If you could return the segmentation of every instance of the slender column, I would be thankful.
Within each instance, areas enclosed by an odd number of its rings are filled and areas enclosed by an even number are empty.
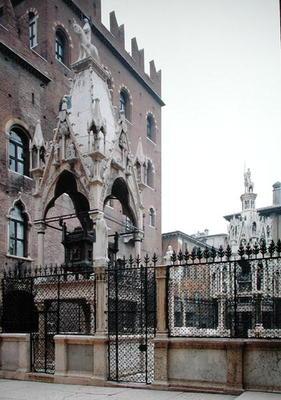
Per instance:
[[[93,261],[95,273],[96,281],[96,291],[95,295],[96,301],[96,308],[95,312],[96,324],[96,335],[106,335],[107,332],[106,321],[107,288],[106,269],[108,261],[107,255],[108,245],[108,235],[107,226],[104,217],[104,212],[98,211],[97,213],[90,215],[94,222],[96,233],[96,240],[93,246]]]
[[[38,264],[42,266],[44,265],[44,241],[45,231],[46,227],[44,223],[40,223],[36,225],[36,226],[38,237],[38,255],[37,260],[38,258]]]
[[[156,269],[156,279],[157,301],[157,336],[162,335],[167,336],[168,332],[167,321],[167,304],[166,293],[167,283],[166,272],[167,266],[157,266]]]
[[[108,229],[104,218],[104,214],[101,210],[91,215],[91,217],[94,223],[96,235],[96,240],[93,244],[93,259],[94,267],[106,267],[108,260]]]
[[[168,337],[167,316],[167,300],[166,296],[167,280],[166,272],[168,267],[166,266],[157,266],[156,269],[156,279],[157,301],[157,325],[156,336],[154,340],[154,370],[155,374],[154,379],[154,386],[156,387],[159,385],[168,385],[168,349],[169,341]],[[172,303],[174,301],[169,301],[169,308]]]
[[[95,267],[96,285],[96,325],[94,350],[93,373],[93,382],[102,384],[107,379],[108,363],[108,347],[107,324],[107,319],[106,315],[107,307],[107,275],[105,265],[100,267]]]
[[[96,287],[96,330],[95,334],[100,336],[101,335],[106,335],[107,331],[106,307],[107,301],[107,285],[106,272],[105,267],[95,267]]]
[[[143,233],[140,231],[138,231],[134,233],[135,252],[135,255],[136,257],[139,256],[141,257],[141,244],[143,237]]]
[[[93,244],[93,263],[95,274],[95,311],[91,306],[91,312],[95,312],[95,330],[94,334],[95,340],[93,350],[93,381],[97,384],[104,384],[107,378],[108,364],[108,348],[107,325],[107,277],[108,249],[108,231],[103,212],[99,211],[91,215],[92,220],[93,220],[96,233],[96,240]]]
[[[37,147],[37,166],[35,167],[40,168],[40,147]],[[33,167],[34,169],[34,166]]]

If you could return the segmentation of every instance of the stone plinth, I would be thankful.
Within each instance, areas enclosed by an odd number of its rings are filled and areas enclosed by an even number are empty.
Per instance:
[[[29,372],[30,368],[30,334],[7,334],[4,333],[0,335],[0,359],[1,364],[0,377],[8,379],[25,379],[25,375]]]
[[[55,372],[54,381],[58,383],[89,384],[97,384],[101,385],[105,384],[107,377],[107,337],[103,336],[61,335],[57,335],[54,337],[55,343]]]
[[[202,390],[237,394],[246,390],[281,391],[281,365],[279,361],[281,357],[281,340],[222,339],[205,339],[181,338],[164,338],[156,337],[155,342],[155,386],[162,387],[184,388],[190,390]]]

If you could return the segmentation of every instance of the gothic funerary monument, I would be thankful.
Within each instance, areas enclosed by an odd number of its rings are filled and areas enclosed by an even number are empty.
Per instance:
[[[1,226],[0,259],[2,265],[43,264],[68,262],[74,267],[80,263],[88,267],[94,259],[97,266],[114,256],[140,255],[154,251],[161,254],[161,108],[164,104],[161,98],[161,72],[156,70],[154,62],[150,61],[150,76],[144,72],[144,51],[138,49],[136,38],[132,39],[131,55],[126,51],[124,45],[124,26],[118,25],[114,12],[110,13],[110,32],[101,22],[101,0],[73,2],[69,0],[52,1],[22,0],[5,0],[0,3],[0,74],[1,84],[0,101],[1,201],[0,222]]]

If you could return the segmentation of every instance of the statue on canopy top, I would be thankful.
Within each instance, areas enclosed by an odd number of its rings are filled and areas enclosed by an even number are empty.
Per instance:
[[[79,56],[77,61],[80,61],[88,57],[92,57],[93,58],[100,64],[100,60],[97,48],[91,42],[91,28],[88,20],[84,19],[85,23],[82,29],[79,24],[76,23],[75,19],[73,19],[73,27],[74,31],[78,37],[80,42],[80,47]]]

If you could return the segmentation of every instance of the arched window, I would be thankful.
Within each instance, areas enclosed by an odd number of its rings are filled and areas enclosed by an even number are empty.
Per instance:
[[[56,59],[66,65],[70,64],[69,63],[69,50],[68,41],[65,33],[60,29],[59,28],[56,32],[55,39],[55,53]]]
[[[27,136],[23,130],[17,127],[13,127],[10,131],[9,140],[9,167],[12,171],[17,172],[23,175],[29,175],[29,141]]]
[[[29,42],[30,48],[34,48],[38,43],[37,30],[37,22],[38,18],[33,12],[29,12],[29,16],[28,14],[29,20]]]
[[[147,163],[146,174],[146,182],[147,186],[151,187],[152,189],[154,186],[154,169],[151,161],[149,159]]]
[[[252,234],[256,234],[257,229],[257,225],[256,222],[253,222],[252,227]]]
[[[156,215],[155,210],[151,207],[149,210],[149,224],[151,227],[155,227],[156,223]]]
[[[149,114],[147,117],[147,137],[151,140],[155,142],[156,138],[155,131],[155,122],[153,116]]]
[[[19,201],[12,209],[9,216],[9,251],[8,249],[10,255],[14,255],[20,257],[27,257],[27,217],[22,204]]]
[[[131,119],[130,100],[129,95],[126,89],[123,88],[120,92],[119,105],[119,110],[121,114],[122,112],[127,120],[131,120]]]

